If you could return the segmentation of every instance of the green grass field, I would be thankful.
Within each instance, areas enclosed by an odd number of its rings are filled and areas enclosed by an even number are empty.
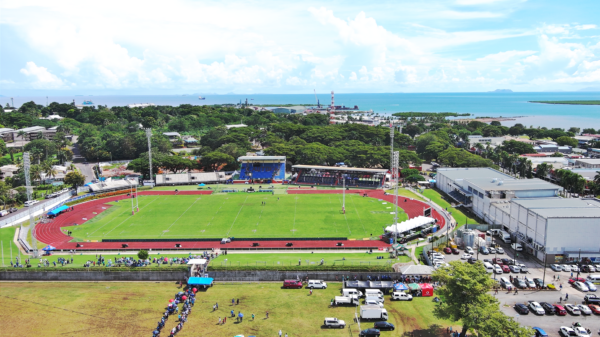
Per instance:
[[[55,282],[33,283],[2,283],[0,290],[0,316],[2,320],[2,336],[150,336],[170,299],[180,290],[173,284],[153,282]],[[232,336],[237,335],[276,336],[280,329],[290,337],[307,336],[358,336],[358,324],[353,321],[355,307],[329,307],[330,300],[340,293],[341,283],[328,283],[328,289],[314,291],[311,297],[305,289],[281,289],[281,282],[253,284],[243,283],[225,284],[219,283],[205,292],[198,292],[196,304],[183,329],[178,333],[177,337],[200,336]],[[414,336],[424,337],[443,336],[450,322],[435,319],[431,313],[435,305],[431,298],[417,298],[410,302],[401,301],[393,302],[386,296],[385,306],[390,316],[389,321],[397,326],[395,332],[383,332],[381,336],[408,336],[414,332]],[[324,317],[336,317],[346,321],[347,329],[321,329]],[[228,315],[232,309],[245,315],[243,322],[237,324],[234,319],[229,319],[225,325],[218,325],[218,319]],[[164,330],[169,330],[177,324],[172,316],[167,322]],[[240,305],[231,306],[231,298],[240,298]],[[373,327],[373,323],[361,323],[361,329]],[[212,305],[218,301],[220,309],[212,312]],[[265,311],[269,311],[269,319],[265,318]],[[250,319],[253,312],[256,316],[255,320]]]
[[[382,233],[382,227],[393,223],[392,204],[351,194],[346,196],[346,214],[341,213],[342,195],[285,195],[230,193],[232,194],[179,196],[139,196],[140,212],[131,217],[131,204],[126,201],[114,202],[109,209],[82,225],[69,228],[77,240],[123,239],[132,238],[220,238],[229,236],[236,237],[332,237],[369,238],[371,234],[377,236]],[[402,212],[399,216],[400,221],[407,220],[407,215]]]
[[[19,256],[20,252],[13,240],[15,233],[17,227],[9,227],[0,229],[0,240],[1,244],[0,251],[0,265],[10,266],[11,256],[13,257],[13,262],[15,262],[15,258]],[[28,258],[21,254],[21,258]]]
[[[452,207],[436,190],[430,189],[426,189],[422,194],[433,201],[436,204],[452,213],[452,217],[456,220],[457,224],[457,228],[462,227],[465,223],[472,224],[478,224],[478,221],[465,215],[464,213],[457,209]]]

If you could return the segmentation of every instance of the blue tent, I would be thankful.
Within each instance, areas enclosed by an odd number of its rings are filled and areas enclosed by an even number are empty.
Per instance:
[[[408,290],[408,287],[403,283],[398,283],[394,284],[394,290],[397,291],[404,291]]]
[[[197,186],[206,186],[204,185],[206,184],[202,183]]]
[[[45,247],[41,250],[47,251],[51,251],[56,249],[56,248],[50,245],[49,245]]]
[[[61,212],[69,209],[71,207],[65,206],[61,206],[57,208],[49,212],[48,211],[48,215],[52,215],[55,216],[59,214]]]
[[[190,277],[187,283],[188,283],[188,285],[207,286],[212,286],[214,280],[213,278],[201,277]]]

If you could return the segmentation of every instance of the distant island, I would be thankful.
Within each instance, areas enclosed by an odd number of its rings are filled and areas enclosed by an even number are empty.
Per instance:
[[[510,93],[514,92],[510,89],[497,89],[493,91],[489,91],[489,92],[494,93]]]
[[[529,101],[529,103],[535,103],[550,104],[554,104],[575,105],[600,105],[600,100],[577,100],[575,101]]]
[[[393,114],[393,116],[402,117],[430,117],[434,116],[449,117],[470,116],[472,114],[468,113],[467,113],[445,112],[398,112]]]

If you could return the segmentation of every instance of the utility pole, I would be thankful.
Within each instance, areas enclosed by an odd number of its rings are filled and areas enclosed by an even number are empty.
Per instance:
[[[151,144],[152,129],[148,128],[144,131],[146,131],[146,134],[148,142],[148,146],[149,166],[150,178],[151,184],[151,188],[155,187],[154,186],[154,183],[152,169],[152,163]]]
[[[27,200],[30,201],[32,200],[32,188],[30,176],[30,153],[26,151],[23,155],[23,161],[25,174],[26,184]],[[29,230],[31,230],[32,237],[32,241],[33,257],[38,259],[38,253],[37,244],[34,231],[35,227],[34,218],[32,211],[33,206],[28,207],[29,219]],[[23,230],[23,226],[21,226],[21,231]]]

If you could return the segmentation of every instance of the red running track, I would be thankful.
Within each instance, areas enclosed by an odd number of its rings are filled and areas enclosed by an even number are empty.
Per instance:
[[[87,202],[74,206],[74,210],[62,214],[49,223],[39,223],[35,229],[35,236],[40,241],[53,246],[60,250],[128,250],[151,249],[196,250],[207,250],[213,248],[240,249],[250,249],[253,242],[258,242],[260,245],[258,249],[320,249],[324,248],[343,249],[376,249],[390,246],[381,240],[351,240],[343,241],[344,247],[335,246],[339,241],[333,240],[277,241],[234,241],[225,245],[220,244],[220,240],[210,241],[181,241],[181,248],[175,248],[175,242],[171,241],[165,242],[156,241],[150,242],[82,242],[83,247],[76,248],[76,242],[69,242],[73,238],[61,232],[61,227],[67,227],[86,222],[110,207],[107,203],[118,200],[130,200],[126,194]],[[399,205],[407,214],[410,218],[423,215],[423,211],[428,205],[422,202],[399,196]],[[212,191],[167,191],[145,191],[138,194],[143,195],[178,195],[211,194]],[[352,190],[351,193],[366,194],[371,197],[393,202],[393,195],[384,195],[384,191],[370,190]],[[339,190],[288,190],[288,194],[324,194],[343,193]],[[443,227],[445,223],[444,218],[434,209],[431,215],[438,220],[438,224]],[[286,242],[292,242],[294,247],[286,247]],[[128,248],[122,248],[122,244],[128,244]]]

